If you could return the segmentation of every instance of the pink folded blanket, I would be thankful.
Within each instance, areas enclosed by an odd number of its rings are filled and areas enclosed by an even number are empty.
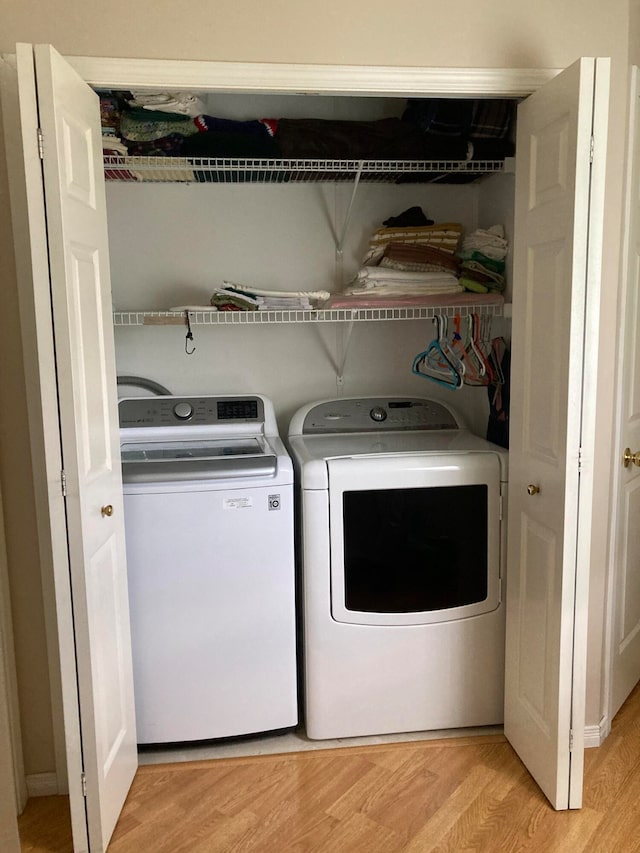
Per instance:
[[[499,306],[504,304],[504,297],[499,294],[491,294],[459,293],[461,294],[441,295],[377,297],[373,295],[362,295],[346,296],[342,294],[336,294],[320,306],[324,309],[369,308],[424,307],[442,308],[453,306]]]

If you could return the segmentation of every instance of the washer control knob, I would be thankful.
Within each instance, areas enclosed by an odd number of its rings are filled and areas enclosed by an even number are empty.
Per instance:
[[[374,406],[370,411],[370,416],[374,421],[381,422],[387,419],[387,412],[383,407],[379,406]]]
[[[181,420],[187,420],[192,417],[193,413],[193,407],[187,402],[181,402],[174,405],[173,412],[176,417]]]

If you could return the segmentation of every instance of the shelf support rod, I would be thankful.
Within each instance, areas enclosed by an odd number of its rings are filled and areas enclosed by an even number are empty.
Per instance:
[[[351,218],[354,204],[358,188],[364,165],[364,161],[360,160],[358,166],[355,176],[351,197],[344,220],[341,233],[336,246],[336,283],[339,288],[343,285],[343,254],[344,244]]]
[[[337,349],[337,370],[336,379],[338,395],[342,395],[343,381],[343,376],[352,335],[354,323],[352,320],[344,324],[338,324],[337,330],[338,334]]]

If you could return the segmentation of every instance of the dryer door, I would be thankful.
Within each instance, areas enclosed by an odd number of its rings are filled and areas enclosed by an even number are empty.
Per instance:
[[[498,454],[485,453],[415,454],[334,459],[328,461],[329,479],[332,616],[336,621],[372,625],[400,625],[427,624],[473,617],[497,609],[501,594],[501,533],[500,467]]]

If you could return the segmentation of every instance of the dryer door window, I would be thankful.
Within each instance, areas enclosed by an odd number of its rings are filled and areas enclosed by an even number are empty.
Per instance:
[[[500,601],[501,565],[500,468],[497,454],[483,452],[460,454],[415,454],[329,460],[329,480],[331,575],[331,605],[333,618],[339,622],[398,625],[442,622],[476,616],[496,609]]]
[[[487,523],[488,489],[486,484],[404,488],[343,492],[343,530],[345,605],[348,611],[410,613],[447,610],[485,601],[488,593],[487,559]]]

